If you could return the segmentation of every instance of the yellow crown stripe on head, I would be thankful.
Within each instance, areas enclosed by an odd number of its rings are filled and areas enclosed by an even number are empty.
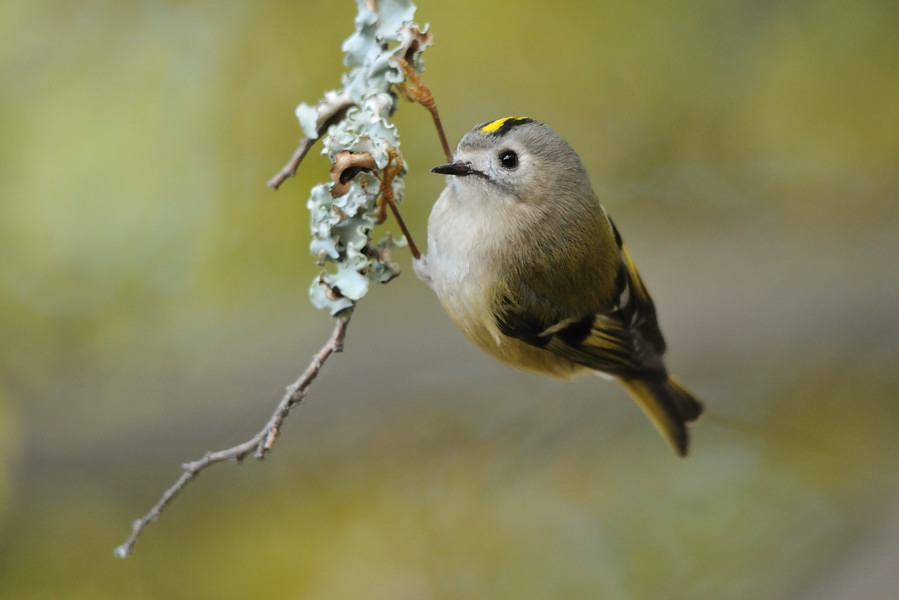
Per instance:
[[[530,119],[523,117],[505,117],[489,123],[481,127],[480,131],[484,133],[496,133],[501,128],[509,122],[524,121],[530,121]]]

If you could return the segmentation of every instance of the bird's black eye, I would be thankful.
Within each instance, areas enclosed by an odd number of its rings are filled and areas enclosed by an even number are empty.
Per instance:
[[[511,150],[504,150],[499,153],[500,162],[503,168],[510,170],[517,168],[519,161],[517,153]]]

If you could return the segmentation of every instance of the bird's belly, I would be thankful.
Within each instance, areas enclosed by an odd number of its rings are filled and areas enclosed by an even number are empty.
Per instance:
[[[491,247],[491,242],[503,243],[496,232],[491,230],[491,220],[483,215],[470,216],[466,213],[447,213],[445,197],[440,197],[429,222],[429,243],[428,262],[432,287],[444,308],[466,337],[488,354],[512,367],[567,379],[585,368],[543,349],[505,335],[498,328],[493,311],[493,297],[502,286],[495,270],[484,266],[496,263],[491,258],[496,249]]]
[[[467,338],[489,355],[514,368],[530,371],[565,379],[569,379],[586,368],[548,351],[503,334],[499,329],[489,309],[490,299],[483,291],[492,289],[467,280],[463,282],[437,294],[448,314]]]

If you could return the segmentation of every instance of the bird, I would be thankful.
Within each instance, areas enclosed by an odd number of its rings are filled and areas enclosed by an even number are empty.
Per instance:
[[[450,317],[469,340],[493,357],[512,367],[564,379],[591,371],[620,382],[679,457],[688,455],[688,426],[703,414],[703,403],[667,371],[663,358],[667,345],[660,330],[654,304],[617,229],[596,196],[582,161],[565,139],[543,123],[527,117],[506,117],[477,125],[462,137],[450,162],[430,170],[446,176],[446,185],[433,206],[428,222],[427,254],[412,260],[415,274],[429,285]]]

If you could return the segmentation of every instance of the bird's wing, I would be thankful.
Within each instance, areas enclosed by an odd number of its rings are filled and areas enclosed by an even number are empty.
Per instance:
[[[501,333],[547,350],[578,364],[618,377],[629,379],[635,378],[664,379],[667,374],[661,358],[666,346],[658,326],[654,304],[613,224],[612,225],[619,251],[615,301],[607,310],[582,314],[565,314],[561,308],[536,290],[526,278],[519,278],[496,302],[496,323]]]

